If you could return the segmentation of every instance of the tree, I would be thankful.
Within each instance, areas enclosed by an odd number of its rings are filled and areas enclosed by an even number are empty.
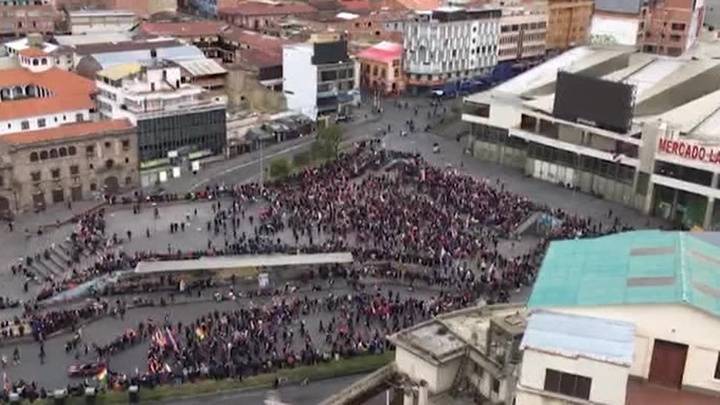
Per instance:
[[[314,144],[313,149],[317,156],[326,159],[334,159],[338,156],[339,148],[342,138],[342,129],[337,125],[333,124],[319,130]]]
[[[290,173],[291,169],[291,165],[288,159],[284,158],[277,158],[272,160],[270,164],[270,176],[274,178],[282,178],[287,177]]]

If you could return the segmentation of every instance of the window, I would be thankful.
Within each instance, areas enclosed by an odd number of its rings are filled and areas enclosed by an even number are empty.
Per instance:
[[[79,122],[83,122],[84,120],[84,115],[82,113],[78,113],[77,115],[76,113],[76,121]]]
[[[50,158],[56,158],[58,157],[58,153],[57,149],[51,149],[50,152]]]
[[[109,148],[111,147],[111,143],[108,141],[107,140],[104,144],[105,148]]]
[[[127,185],[131,185],[132,183],[132,178],[130,177],[126,177],[125,180],[125,184]]]
[[[31,173],[31,177],[32,181],[37,182],[39,182],[41,179],[41,173],[40,171],[36,171]]]
[[[29,157],[31,162],[35,162],[38,161],[38,153],[36,152],[31,152]]]
[[[72,146],[68,147],[68,153],[70,156],[74,156],[76,154],[76,150],[75,146]]]
[[[21,121],[21,129],[24,130],[28,130],[29,128],[29,121],[25,120],[23,121]]]
[[[94,183],[91,183],[90,186],[90,191],[96,191],[97,187],[98,186]]]
[[[94,145],[90,145],[86,146],[86,153],[88,156],[93,155],[95,151],[94,150]]]
[[[577,398],[585,399],[589,399],[590,390],[591,390],[592,379],[587,377],[563,372],[551,369],[546,369],[544,388],[546,391],[553,392]]]
[[[492,380],[492,391],[496,394],[500,393],[499,392],[500,386],[500,382],[498,379],[494,378]]]
[[[69,169],[71,175],[78,175],[79,173],[79,166],[77,165],[71,165]]]
[[[124,140],[122,140],[122,147],[123,151],[125,151],[129,150],[130,146],[130,141],[126,139]]]
[[[40,154],[40,158],[41,160],[45,160],[48,159],[48,152],[46,151],[41,151]]]
[[[110,159],[105,162],[105,166],[107,169],[111,169],[114,165],[114,161],[111,159]]]
[[[64,157],[67,156],[67,149],[64,147],[60,147],[58,151],[59,151],[59,155],[60,157]]]
[[[51,175],[53,179],[59,179],[60,177],[60,169],[56,168],[51,170]]]
[[[44,128],[46,125],[46,120],[43,118],[39,118],[41,119],[37,119],[37,124],[38,128]]]

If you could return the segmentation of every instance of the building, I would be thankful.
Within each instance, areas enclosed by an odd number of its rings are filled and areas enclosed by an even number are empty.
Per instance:
[[[498,49],[498,63],[528,59],[537,59],[545,56],[546,46],[547,23],[548,21],[547,8],[544,3],[525,5],[521,3],[505,5],[502,9],[502,15],[500,19],[500,31]]]
[[[220,60],[224,60],[224,48],[222,42],[222,33],[229,29],[228,24],[223,22],[206,20],[198,20],[194,21],[172,22],[144,22],[140,25],[139,30],[140,36],[152,38],[174,38],[179,39],[202,50],[206,57]]]
[[[35,52],[33,47],[31,52],[20,51],[21,68],[3,70],[0,76],[0,136],[20,132],[26,132],[41,129],[52,128],[71,123],[89,121],[95,109],[95,105],[92,96],[95,89],[94,83],[75,74],[51,66],[49,58],[41,51]]]
[[[313,120],[317,120],[321,116],[333,116],[349,113],[352,105],[356,103],[357,93],[357,82],[356,63],[348,54],[346,41],[335,42],[308,42],[283,46],[283,66],[292,66],[292,69],[283,69],[283,89],[287,102],[288,109],[301,113]]]
[[[74,66],[73,61],[73,54],[72,49],[45,41],[41,35],[36,33],[32,33],[25,37],[14,41],[10,41],[3,44],[4,50],[7,55],[18,60],[23,57],[22,54],[26,57],[32,54],[44,55],[47,56],[47,63],[51,66],[64,70],[73,70]]]
[[[617,352],[625,361],[631,359],[625,401],[608,398],[599,403],[639,405],[712,404],[720,402],[720,345],[714,337],[720,333],[720,283],[715,275],[720,256],[720,234],[711,232],[689,232],[633,231],[596,238],[552,242],[546,254],[528,303],[532,311],[547,310],[562,314],[605,319],[634,325],[632,353],[628,356],[626,343]],[[574,370],[575,382],[590,378],[591,394],[617,395],[618,389],[611,389],[601,380],[618,379],[625,374],[620,364],[608,364],[598,371],[596,366]],[[609,349],[605,340],[617,334],[615,344],[620,345],[626,332],[615,331],[619,326],[608,327],[601,332],[602,338],[592,343],[592,351]],[[537,367],[546,367],[557,363],[541,359]],[[557,375],[546,371],[545,382]],[[561,331],[560,322],[553,323],[554,331]],[[523,373],[528,359],[523,357]],[[576,345],[588,349],[588,344]]]
[[[592,19],[590,34],[590,41],[594,44],[599,44],[636,46],[638,38],[640,34],[642,0],[595,0],[595,10]]]
[[[404,74],[402,65],[403,53],[403,49],[401,44],[389,42],[381,42],[364,50],[357,54],[357,58],[360,65],[360,84],[362,88],[380,92],[383,94],[399,94],[405,91],[405,85]]]
[[[570,398],[595,404],[626,405],[626,392],[630,368],[633,362],[635,327],[632,323],[621,321],[568,314],[539,311],[532,313],[529,317],[520,348],[522,352],[522,361],[515,396],[515,404],[520,405],[549,404],[555,402],[563,402]]]
[[[640,30],[638,37],[638,45],[641,51],[672,56],[679,56],[695,44],[699,35],[704,17],[704,1],[690,0],[647,1],[642,8],[642,16]]]
[[[633,49],[612,47],[579,47],[556,57],[490,90],[466,98],[463,120],[471,125],[470,148],[474,156],[517,168],[529,176],[564,185],[635,208],[644,213],[660,217],[689,229],[698,226],[708,230],[720,228],[719,179],[718,158],[720,151],[717,146],[720,117],[717,107],[720,103],[720,83],[714,79],[720,72],[718,44],[705,43],[703,53],[691,53],[682,58],[668,58],[664,56],[637,52]]]
[[[112,32],[126,32],[132,30],[139,22],[137,17],[133,12],[120,10],[79,10],[67,12],[71,35],[88,34]]]
[[[497,9],[467,10],[455,7],[447,7],[428,12],[419,12],[405,24],[404,43],[404,64],[408,86],[415,92],[431,89],[436,86],[441,86],[448,82],[459,82],[488,74],[497,63],[501,10]]]
[[[713,31],[720,27],[720,0],[705,0],[704,26]]]
[[[12,37],[23,36],[32,33],[52,34],[55,30],[56,23],[60,21],[62,15],[49,5],[28,5],[18,6],[14,5],[0,6],[0,37]]]
[[[181,67],[175,63],[161,59],[151,53],[151,59],[139,62],[116,65],[97,72],[97,106],[101,116],[112,119],[127,119],[137,126],[138,152],[142,172],[141,181],[143,186],[164,182],[167,178],[180,176],[184,172],[197,171],[201,160],[223,154],[226,142],[226,101],[224,97],[214,96],[201,87],[183,81]]]
[[[222,8],[218,10],[218,18],[231,24],[244,28],[259,31],[274,26],[281,20],[288,17],[292,17],[301,18],[305,16],[317,13],[317,9],[307,3],[295,2],[283,2],[279,3],[247,1],[232,7]]]
[[[168,12],[173,13],[177,11],[178,5],[178,0],[52,0],[58,10],[72,11],[77,10],[124,10],[132,12],[139,17],[143,18],[147,18],[157,13]]]
[[[546,49],[554,51],[559,51],[580,45],[586,44],[589,37],[591,20],[593,13],[594,0],[548,0],[548,25],[546,39]]]
[[[82,200],[133,188],[139,185],[136,134],[134,126],[126,119],[94,122],[80,122],[0,136],[0,215],[42,209],[51,204]]]

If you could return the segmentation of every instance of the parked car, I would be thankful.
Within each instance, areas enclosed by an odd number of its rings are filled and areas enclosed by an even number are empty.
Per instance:
[[[67,370],[68,376],[73,377],[86,377],[95,376],[100,373],[100,371],[107,368],[106,363],[102,362],[93,362],[91,363],[85,363],[70,365]]]
[[[432,148],[433,153],[440,153],[441,150],[439,145],[437,142],[433,144],[433,150]]]

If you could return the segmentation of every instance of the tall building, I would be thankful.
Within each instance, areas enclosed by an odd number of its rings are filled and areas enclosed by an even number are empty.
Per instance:
[[[502,16],[500,20],[500,33],[498,51],[498,62],[513,61],[545,56],[548,17],[546,3],[525,5],[521,3],[506,5],[502,10]]]
[[[489,73],[497,62],[501,9],[468,10],[456,7],[445,7],[429,12],[418,12],[404,26],[404,63],[408,86],[415,92],[422,91],[451,82],[457,82]]]
[[[594,4],[593,0],[548,0],[548,24],[546,42],[547,50],[564,50],[576,46],[585,44],[589,37],[590,27]]]
[[[696,43],[704,17],[704,2],[695,0],[670,0],[662,1],[652,0],[647,2],[642,6],[640,29],[638,36],[638,45],[641,51],[672,56],[679,56]]]
[[[224,97],[210,96],[206,90],[199,86],[183,82],[180,67],[175,63],[155,58],[149,61],[116,65],[97,72],[97,98],[98,111],[103,117],[115,119],[125,118],[137,126],[139,159],[142,171],[141,180],[144,186],[180,175],[177,170],[198,170],[196,161],[223,153],[226,142],[226,102]]]
[[[333,116],[348,113],[356,101],[358,76],[356,62],[348,53],[346,41],[337,41],[333,42],[308,42],[283,46],[283,66],[288,68],[283,68],[283,89],[287,102],[288,109],[298,112],[314,120],[322,116]]]

